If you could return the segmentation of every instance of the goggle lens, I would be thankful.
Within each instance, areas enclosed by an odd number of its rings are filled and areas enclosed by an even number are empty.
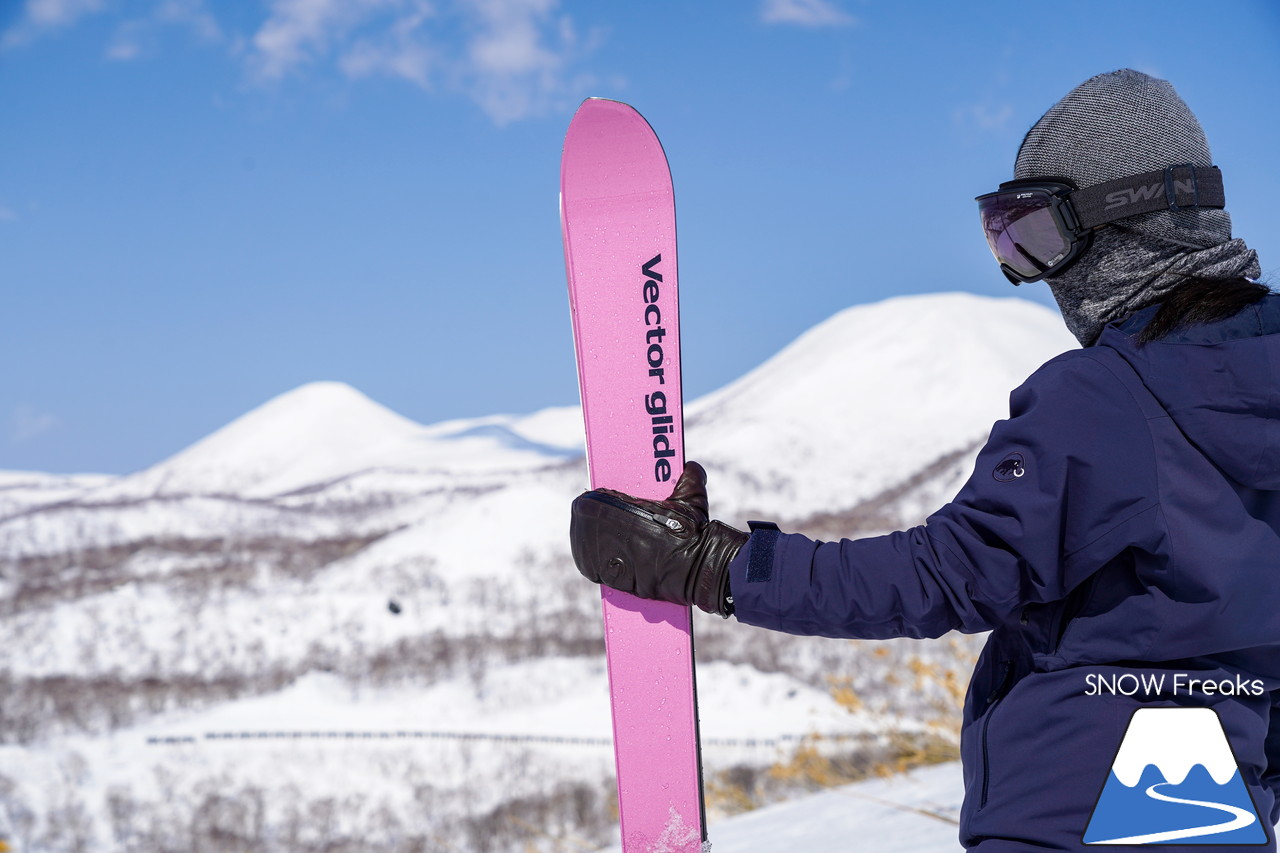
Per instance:
[[[1051,195],[1042,191],[1012,191],[995,194],[979,199],[980,215],[988,244],[997,261],[1023,277],[1032,278],[1041,276],[1065,256],[1071,244],[1060,228],[1051,210]]]

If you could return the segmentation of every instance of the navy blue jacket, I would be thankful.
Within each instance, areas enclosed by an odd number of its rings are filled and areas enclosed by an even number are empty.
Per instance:
[[[847,638],[936,637],[951,631],[992,631],[968,690],[961,745],[967,793],[961,819],[961,843],[981,852],[1086,849],[1080,841],[1132,713],[1141,705],[1208,705],[1218,713],[1274,850],[1273,826],[1280,813],[1280,422],[1280,296],[1272,295],[1232,317],[1141,346],[1133,338],[1154,313],[1154,306],[1106,329],[1095,346],[1067,352],[1042,366],[1011,397],[1009,418],[996,423],[969,479],[957,496],[918,527],[878,537],[827,543],[758,529],[730,567],[735,616],[742,622],[792,633]],[[1161,672],[1250,685],[1246,696],[1183,690],[1123,695],[1097,694],[1097,676]]]

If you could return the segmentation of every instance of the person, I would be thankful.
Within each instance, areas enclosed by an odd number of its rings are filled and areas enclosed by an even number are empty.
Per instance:
[[[1225,785],[1200,736],[1174,726],[1146,746],[1139,770],[1165,777],[1139,791],[1119,822],[1165,824],[1163,830],[1127,835],[1132,842],[1196,843],[1201,851],[1248,843],[1273,850],[1280,784],[1280,298],[1261,283],[1257,255],[1232,234],[1221,179],[1198,120],[1168,82],[1126,68],[1093,77],[1068,93],[1031,127],[1017,152],[1012,181],[978,199],[984,230],[1004,273],[1016,284],[1044,279],[1081,346],[1048,361],[1011,394],[1009,417],[996,423],[958,495],[917,527],[876,537],[823,543],[755,521],[747,533],[709,519],[704,470],[690,462],[667,501],[647,501],[608,491],[585,492],[573,502],[570,536],[574,560],[584,576],[639,595],[687,604],[755,626],[797,634],[844,638],[936,637],[951,631],[990,632],[967,691],[960,738],[965,794],[960,821],[961,843],[972,851],[1082,850],[1109,774],[1121,775],[1119,750],[1138,709],[1211,709],[1221,724],[1249,798],[1237,812],[1159,786],[1181,784],[1198,762]],[[1228,837],[1224,827],[1246,821],[1252,826]],[[1206,835],[1187,842],[1199,820]]]

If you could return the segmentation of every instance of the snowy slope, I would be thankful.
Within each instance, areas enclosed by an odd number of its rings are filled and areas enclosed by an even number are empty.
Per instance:
[[[707,825],[713,853],[761,853],[765,851],[803,851],[807,853],[849,853],[854,850],[881,853],[948,853],[962,850],[957,837],[957,823],[964,792],[959,764],[947,763],[910,771],[905,775],[857,783],[760,809]],[[602,853],[618,853],[619,847],[606,848]]]
[[[76,849],[66,831],[107,847],[112,832],[195,832],[219,785],[274,803],[261,818],[286,838],[292,815],[333,808],[343,815],[327,840],[298,836],[281,850],[327,849],[374,818],[419,834],[494,832],[493,850],[557,849],[560,843],[519,834],[532,818],[558,821],[571,847],[607,831],[610,755],[600,743],[567,746],[556,739],[608,736],[597,594],[572,568],[565,539],[568,502],[586,483],[580,415],[574,407],[418,425],[339,383],[314,383],[279,396],[156,466],[123,478],[0,472],[0,647],[22,650],[0,660],[0,824],[29,816],[36,849]],[[797,522],[893,491],[909,498],[880,501],[885,524],[914,524],[965,475],[969,452],[1005,410],[1007,393],[1040,363],[1072,342],[1052,312],[1026,302],[946,295],[904,298],[842,312],[730,386],[688,405],[688,453],[710,467],[712,509],[723,518],[750,510]],[[948,692],[919,673],[952,671],[963,681],[974,643],[845,643],[758,632],[698,615],[700,694],[709,779],[786,760],[800,737],[835,734],[830,749],[876,750],[886,725],[916,733]],[[213,731],[345,731],[448,730],[451,738],[367,743],[206,740]],[[865,706],[853,714],[835,700],[834,685],[856,692]],[[175,747],[143,746],[151,738],[178,738]],[[573,828],[584,813],[606,824]],[[111,829],[121,813],[135,823]]]
[[[954,762],[914,770],[899,776],[856,783],[774,805],[708,824],[713,853],[759,853],[763,851],[804,851],[808,853],[848,853],[852,850],[882,853],[941,853],[962,850],[957,838],[957,823],[964,792],[960,766]],[[618,846],[607,848],[601,853],[618,853]]]

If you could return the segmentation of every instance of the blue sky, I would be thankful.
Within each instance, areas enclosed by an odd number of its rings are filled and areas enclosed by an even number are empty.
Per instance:
[[[614,97],[636,105],[660,134],[673,169],[679,219],[686,392],[695,397],[732,380],[838,309],[903,293],[955,290],[1049,301],[1043,284],[1009,287],[986,252],[971,198],[1007,178],[1024,130],[1061,95],[1091,75],[1127,65],[1171,80],[1202,121],[1224,176],[1236,233],[1257,249],[1268,274],[1280,269],[1280,183],[1275,162],[1280,84],[1280,7],[1271,2],[896,3],[849,0],[605,3],[525,0],[0,0],[0,469],[126,473],[156,462],[275,395],[314,379],[342,380],[419,422],[571,404],[577,395],[557,213],[559,150],[571,114],[584,96]]]

